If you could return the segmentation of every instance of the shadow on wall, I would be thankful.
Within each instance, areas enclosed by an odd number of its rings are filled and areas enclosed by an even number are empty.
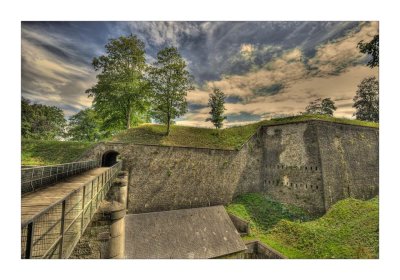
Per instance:
[[[117,163],[120,159],[120,156],[118,152],[111,150],[105,152],[102,157],[102,167],[110,167]]]

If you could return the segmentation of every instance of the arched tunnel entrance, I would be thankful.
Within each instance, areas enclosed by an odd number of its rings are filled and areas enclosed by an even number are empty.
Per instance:
[[[105,152],[102,157],[102,167],[110,167],[117,163],[118,160],[119,162],[120,157],[119,153],[115,151],[111,150]]]

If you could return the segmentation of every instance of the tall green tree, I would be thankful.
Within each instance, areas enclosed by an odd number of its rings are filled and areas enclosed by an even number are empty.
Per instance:
[[[86,91],[90,96],[94,97],[93,103],[93,107],[103,120],[106,128],[121,129],[126,128],[130,128],[134,120],[145,114],[150,105],[148,100],[148,96],[150,88],[145,76],[147,68],[145,58],[145,46],[143,42],[134,35],[126,36],[122,36],[116,39],[111,39],[106,45],[106,54],[98,57],[94,58],[92,64],[95,70],[99,72],[97,76],[97,84]]]
[[[379,83],[376,77],[372,76],[364,79],[362,81],[358,86],[357,90],[356,95],[353,99],[354,102],[353,107],[357,109],[355,115],[357,119],[367,121],[379,122]]]
[[[31,104],[31,101],[27,99],[22,97],[21,104],[21,134],[22,138],[38,139],[43,140],[53,140],[59,138],[63,138],[65,132],[66,122],[63,111],[59,108],[55,106],[51,106],[40,104]]]
[[[333,116],[334,112],[337,108],[334,103],[330,98],[326,98],[321,100],[321,98],[319,98],[315,100],[310,102],[308,106],[306,108],[306,113],[309,114],[313,114],[326,115]]]
[[[223,125],[223,121],[228,117],[222,115],[224,112],[226,108],[224,107],[226,95],[218,88],[213,88],[213,93],[209,95],[209,100],[208,104],[212,110],[208,113],[212,116],[211,117],[206,119],[206,121],[211,121],[217,129],[221,129]]]
[[[98,141],[106,137],[110,134],[110,131],[102,129],[103,121],[99,117],[94,109],[88,108],[83,110],[72,116],[69,120],[68,131],[68,135],[72,140],[79,141]]]
[[[151,67],[149,78],[152,86],[152,116],[158,121],[167,125],[167,130],[166,135],[169,135],[170,131],[170,126],[175,118],[181,116],[187,112],[187,102],[186,100],[187,92],[194,89],[192,78],[187,69],[187,65],[185,61],[181,56],[175,47],[167,47],[158,52],[157,56],[157,60],[153,67]]]
[[[360,41],[357,46],[360,50],[361,53],[367,54],[371,55],[371,60],[366,64],[372,68],[378,66],[379,66],[379,35],[375,35],[371,41],[367,43],[363,42],[365,41]]]

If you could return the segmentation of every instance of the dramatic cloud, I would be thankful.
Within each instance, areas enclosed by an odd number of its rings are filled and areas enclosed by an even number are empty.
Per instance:
[[[57,35],[47,34],[45,35],[35,29],[25,28],[22,32],[22,95],[27,98],[35,102],[58,106],[64,110],[66,116],[70,116],[80,110],[90,106],[92,101],[84,92],[88,88],[95,83],[95,74],[90,65],[90,61],[82,61],[78,51],[67,47],[67,40]]]
[[[346,70],[347,67],[354,65],[360,64],[365,57],[366,56],[360,53],[356,46],[361,40],[368,41],[372,39],[372,37],[378,33],[378,22],[373,22],[371,23],[366,23],[361,25],[361,29],[358,31],[352,31],[344,37],[320,46],[317,49],[316,55],[309,61],[310,65],[314,67],[323,75],[334,75]]]
[[[353,117],[352,100],[359,82],[365,77],[378,74],[378,68],[372,69],[365,66],[368,56],[360,54],[356,44],[361,40],[368,41],[378,32],[378,22],[23,22],[22,27],[22,95],[36,102],[59,106],[69,116],[91,105],[91,99],[83,92],[97,81],[91,65],[92,58],[103,53],[108,39],[133,33],[145,42],[148,63],[154,62],[157,52],[165,46],[173,45],[177,47],[187,62],[191,73],[195,77],[196,89],[188,93],[189,112],[176,122],[183,125],[212,126],[204,120],[208,117],[208,99],[213,87],[218,87],[227,94],[226,104],[228,120],[226,126],[243,124],[280,115],[295,114],[303,110],[310,101],[320,97],[332,97],[338,107],[335,116]]]

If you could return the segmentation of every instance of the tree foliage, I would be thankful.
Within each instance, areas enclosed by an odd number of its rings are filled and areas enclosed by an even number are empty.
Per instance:
[[[364,41],[360,41],[357,46],[360,50],[361,53],[368,54],[372,56],[371,60],[366,64],[372,68],[378,66],[379,68],[379,35],[375,35],[371,41],[367,43],[364,43]]]
[[[144,43],[135,36],[131,35],[126,37],[122,36],[116,39],[111,39],[106,45],[106,54],[93,59],[92,64],[95,70],[100,72],[97,76],[97,84],[86,91],[89,95],[94,97],[93,103],[93,107],[99,115],[104,121],[104,128],[110,128],[117,130],[125,128],[129,128],[141,121],[143,116],[145,116],[149,106],[148,96],[150,87],[145,77],[146,68]]]
[[[358,86],[357,90],[356,95],[353,99],[354,102],[353,107],[357,109],[355,115],[357,119],[367,121],[379,122],[379,83],[376,77],[372,76],[364,79],[362,81]]]
[[[55,106],[50,106],[39,104],[31,104],[31,101],[23,97],[22,96],[21,105],[21,134],[22,138],[31,139],[51,140],[63,137],[66,124],[63,111],[59,108]]]
[[[217,129],[221,129],[223,125],[223,121],[228,117],[222,115],[224,112],[226,108],[224,107],[225,101],[225,94],[219,89],[214,87],[213,92],[213,93],[209,95],[209,100],[208,104],[212,110],[208,113],[212,116],[211,117],[206,119],[206,121],[211,121]]]
[[[334,102],[330,98],[326,98],[321,100],[321,98],[319,98],[315,100],[309,103],[309,104],[306,108],[306,112],[307,114],[311,114],[326,115],[333,116],[334,111],[337,109]]]
[[[158,121],[167,125],[167,135],[169,135],[171,124],[175,118],[181,116],[187,112],[187,102],[186,100],[187,92],[194,89],[192,80],[192,76],[188,72],[186,63],[175,47],[167,47],[158,52],[156,63],[150,68],[149,77],[152,89],[152,116]]]
[[[110,130],[103,130],[103,121],[99,117],[94,109],[90,108],[85,109],[81,111],[74,115],[69,119],[68,131],[68,135],[72,140],[77,141],[87,141],[89,142],[98,141],[110,135]]]

